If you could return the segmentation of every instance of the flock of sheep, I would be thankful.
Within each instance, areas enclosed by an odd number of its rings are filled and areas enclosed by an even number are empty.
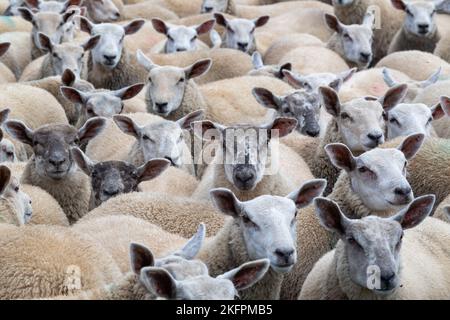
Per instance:
[[[224,0],[0,0],[0,128],[0,299],[450,299],[450,4],[449,0],[340,0],[324,1]]]

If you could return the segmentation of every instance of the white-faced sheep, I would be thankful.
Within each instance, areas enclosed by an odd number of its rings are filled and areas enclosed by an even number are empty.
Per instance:
[[[393,5],[397,9],[402,10],[406,12],[405,19],[403,26],[396,34],[389,46],[388,53],[391,53],[399,51],[416,50],[427,52],[434,52],[436,45],[440,40],[441,36],[435,21],[436,8],[434,3],[430,1],[419,0],[406,3],[402,0],[391,0]]]
[[[70,154],[70,147],[77,143],[84,143],[96,136],[105,127],[105,119],[99,118],[91,118],[79,131],[67,124],[53,124],[44,126],[37,129],[33,130],[28,127],[21,121],[8,121],[5,125],[6,130],[18,140],[25,144],[32,146],[35,155],[29,161],[21,178],[22,183],[38,186],[50,193],[59,203],[63,209],[70,222],[73,223],[88,212],[90,195],[90,185],[88,177],[78,169],[73,159]]]
[[[450,239],[450,225],[428,216],[432,210],[435,199],[433,195],[418,197],[405,209],[392,217],[384,218],[370,216],[359,220],[348,219],[336,203],[319,197],[315,202],[319,219],[324,228],[333,232],[340,238],[336,248],[320,259],[306,280],[299,299],[359,299],[389,300],[418,299],[446,299],[450,293],[450,274],[449,270],[450,252],[447,243]],[[416,228],[410,231],[406,229]]]
[[[354,156],[348,148],[341,144],[331,144],[327,146],[327,153],[335,165],[345,171],[340,176],[333,191],[327,198],[334,200],[344,209],[349,218],[358,219],[370,215],[375,215],[384,217],[393,215],[398,209],[408,204],[413,198],[411,187],[406,178],[405,163],[413,158],[423,141],[423,135],[412,135],[403,141],[399,147],[385,150],[378,148],[367,152],[358,157]],[[337,240],[328,232],[321,227],[317,218],[313,207],[308,207],[297,217],[297,249],[302,253],[302,257],[294,267],[293,272],[287,275],[283,284],[281,294],[281,299],[297,299],[304,281],[316,262],[326,253],[333,248]]]

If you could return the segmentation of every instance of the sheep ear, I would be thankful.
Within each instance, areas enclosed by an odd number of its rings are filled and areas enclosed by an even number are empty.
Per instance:
[[[97,35],[92,37],[87,41],[82,46],[85,52],[86,51],[93,49],[98,43],[101,37],[101,35]]]
[[[406,159],[409,160],[413,158],[419,150],[423,143],[425,136],[424,134],[420,133],[416,134],[413,134],[407,137],[398,148],[404,154]]]
[[[216,21],[215,19],[212,19],[205,22],[204,22],[196,27],[197,34],[199,35],[207,33],[211,31],[211,30],[214,26]]]
[[[312,203],[314,199],[322,194],[327,184],[327,181],[323,179],[316,179],[305,182],[299,189],[292,192],[286,197],[293,200],[299,210],[300,209],[305,207]]]
[[[152,253],[148,248],[143,245],[136,243],[130,243],[130,259],[131,269],[136,275],[140,275],[141,269],[147,267],[151,267],[155,265],[155,261],[154,257]]]
[[[154,18],[151,20],[153,28],[158,32],[165,35],[167,34],[169,29],[165,22],[163,20],[156,18]]]
[[[254,20],[253,21],[255,25],[256,28],[264,26],[269,21],[270,17],[271,16],[265,15],[267,16],[262,16]]]
[[[443,111],[444,111],[445,115],[450,116],[450,97],[446,96],[441,96],[440,99],[440,104]]]
[[[174,299],[176,296],[177,284],[175,279],[170,275],[168,271],[162,268],[146,267],[141,270],[140,276],[140,280],[149,291],[160,297],[168,299]]]
[[[157,67],[157,65],[153,63],[151,59],[146,56],[139,48],[136,53],[136,57],[139,64],[140,64],[148,71],[152,70],[153,68]]]
[[[335,232],[341,236],[345,235],[345,231],[348,220],[339,208],[338,204],[333,201],[322,197],[318,197],[314,200],[314,204],[316,209],[316,214],[319,219],[319,223],[325,228],[330,231]]]
[[[351,69],[344,71],[338,74],[337,77],[338,78],[342,80],[344,82],[348,81],[356,72],[357,70],[357,68],[351,68]]]
[[[281,138],[289,134],[297,128],[298,122],[297,120],[293,118],[288,118],[280,117],[275,119],[272,123],[265,127],[268,131],[270,137],[273,137],[272,132],[272,130],[276,130],[277,135],[278,133],[278,138]]]
[[[303,85],[301,78],[300,80],[300,75],[297,75],[292,72],[288,70],[283,70],[282,72],[288,84],[297,89],[306,89]]]
[[[71,86],[75,83],[76,79],[76,76],[71,69],[65,69],[61,77],[62,83],[63,85],[67,86]]]
[[[2,42],[4,43],[0,43],[0,57],[4,55],[8,50],[10,46],[11,43],[9,42]]]
[[[50,38],[46,35],[40,32],[38,34],[39,39],[39,43],[41,47],[41,49],[45,50],[49,52],[52,52],[54,46]]]
[[[362,25],[367,27],[371,29],[373,28],[375,20],[375,16],[373,12],[369,9],[365,14],[362,23]]]
[[[137,140],[139,137],[139,133],[141,129],[132,119],[126,116],[120,115],[114,115],[113,117],[113,121],[115,122],[119,129],[125,133],[135,137]]]
[[[106,119],[101,117],[94,117],[85,122],[84,126],[78,130],[78,137],[80,141],[80,143],[83,143],[88,141],[97,136],[106,126]]]
[[[0,195],[3,194],[9,184],[11,176],[11,172],[9,168],[5,166],[0,166]]]
[[[203,119],[204,117],[204,111],[202,110],[198,110],[193,112],[192,112],[178,120],[177,121],[178,125],[183,129],[187,130],[191,129],[191,124],[197,121],[199,121]]]
[[[138,168],[137,169],[138,182],[141,183],[141,182],[151,180],[157,177],[162,173],[169,167],[171,163],[168,160],[164,159],[152,159],[147,162],[147,163],[143,165]]]
[[[255,51],[252,55],[252,63],[255,70],[259,69],[263,67],[264,67],[264,65],[261,54],[257,51]]]
[[[394,7],[395,8],[399,10],[401,10],[405,11],[406,9],[406,5],[404,1],[402,0],[391,0],[391,2]]]
[[[139,94],[145,85],[144,83],[138,83],[133,85],[114,91],[113,95],[114,94],[117,98],[118,97],[122,100],[127,100],[132,98]]]
[[[225,27],[227,27],[228,23],[227,20],[223,14],[219,13],[214,13],[214,17],[217,23],[222,26]]]
[[[223,132],[226,128],[226,127],[208,120],[205,120],[201,121],[195,121],[191,123],[191,127],[195,135],[201,139],[206,140],[213,140],[213,136],[215,140],[217,140],[222,136]]]
[[[384,96],[380,97],[378,100],[381,104],[383,107],[385,111],[388,111],[394,107],[404,99],[407,93],[408,87],[406,84],[401,84],[396,86],[395,86],[388,89]]]
[[[88,98],[88,96],[83,92],[71,87],[62,86],[61,85],[60,90],[63,96],[70,101],[74,103],[76,103],[84,105]]]
[[[340,33],[342,30],[342,26],[337,17],[331,14],[329,14],[325,13],[324,17],[327,25],[330,29],[338,33]]]
[[[62,20],[65,22],[66,22],[77,13],[80,11],[78,10],[68,10],[70,11],[66,11],[62,16]]]
[[[194,234],[182,248],[173,254],[188,260],[190,260],[194,259],[199,252],[203,243],[206,233],[206,228],[204,223],[201,223],[198,227],[196,234]]]
[[[349,148],[345,145],[340,143],[333,143],[325,145],[325,150],[333,165],[337,168],[342,169],[348,172],[353,171],[356,167],[356,159],[353,155]]]
[[[33,138],[34,132],[29,128],[22,122],[17,120],[11,120],[6,122],[4,126],[5,126],[6,131],[13,137],[21,142],[32,146],[33,144]]]
[[[80,28],[81,30],[90,34],[92,33],[92,30],[94,26],[95,25],[86,18],[87,17],[79,16],[80,26]]]
[[[334,117],[336,117],[340,114],[341,106],[338,95],[336,91],[328,87],[319,87],[319,96],[321,104],[321,105],[325,107],[326,111]]]
[[[17,9],[23,19],[32,23],[33,23],[34,17],[34,13],[29,9],[25,7],[20,7]]]
[[[433,120],[437,120],[440,119],[446,115],[446,113],[445,113],[441,103],[437,103],[437,104],[433,106],[430,108],[432,115]]]
[[[270,91],[264,88],[253,88],[252,93],[255,98],[259,104],[266,108],[278,110],[280,110],[281,104],[282,102],[280,98],[275,95]]]
[[[137,19],[132,21],[131,22],[124,26],[125,35],[130,35],[135,33],[139,31],[145,23],[145,20],[141,19]]]
[[[94,162],[89,159],[78,147],[73,147],[72,149],[71,147],[71,152],[72,156],[80,169],[87,175],[90,176],[92,172],[94,166]]]
[[[192,65],[184,69],[187,78],[190,79],[200,76],[208,72],[212,64],[212,60],[210,59],[203,59],[205,60],[200,60],[196,62]]]
[[[0,126],[4,124],[3,123],[8,119],[10,113],[10,109],[8,108],[1,110],[0,113]]]
[[[228,189],[224,188],[218,188],[210,190],[210,197],[213,203],[218,210],[225,214],[236,218],[240,216],[241,209],[242,205],[240,201],[236,197],[233,192]]]
[[[283,79],[285,76],[284,72],[290,72],[292,69],[292,64],[288,62],[280,66],[277,77],[280,79]]]
[[[432,74],[427,80],[420,82],[420,86],[421,88],[425,88],[437,82],[439,79],[442,69],[442,67],[439,67],[437,71]]]
[[[227,279],[231,281],[234,285],[237,290],[243,290],[248,288],[252,286],[264,277],[264,276],[269,269],[270,263],[268,259],[262,259],[249,262],[243,264],[239,267],[218,276],[217,278],[222,279]]]
[[[425,195],[415,199],[410,203],[408,207],[389,219],[395,220],[400,223],[403,229],[409,229],[414,227],[420,224],[431,212],[433,208],[435,201],[435,195]]]
[[[393,87],[397,85],[397,83],[392,76],[389,70],[390,69],[388,69],[384,67],[382,71],[383,77],[384,82],[390,87]]]

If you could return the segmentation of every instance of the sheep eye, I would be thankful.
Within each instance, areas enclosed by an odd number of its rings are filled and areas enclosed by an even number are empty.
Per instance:
[[[197,40],[197,36],[194,36],[191,40],[192,43],[194,41]]]
[[[178,139],[178,143],[182,141],[184,137],[183,134],[181,134]]]
[[[343,36],[345,40],[352,41],[353,40],[349,34],[344,34],[344,36]]]
[[[434,120],[432,119],[434,118],[430,117],[427,122],[427,126],[428,125]]]
[[[250,32],[251,34],[254,33],[255,29],[254,27]]]
[[[400,125],[399,121],[395,118],[392,118],[388,121],[392,124],[395,124],[399,126],[400,126]]]
[[[168,35],[167,34],[168,39],[173,42],[175,41],[172,36]]]
[[[152,80],[150,76],[148,79],[149,84],[153,83],[152,82]]]
[[[357,245],[355,246],[361,247],[357,241],[352,237],[348,237],[350,238],[347,238],[348,243],[352,245]]]
[[[412,12],[411,12],[407,7],[406,12],[409,16],[413,16]]]
[[[361,173],[365,173],[369,171],[367,167],[363,166],[364,167],[361,167],[357,170]]]
[[[178,82],[179,83],[183,83],[185,80],[185,78],[180,78]]]
[[[58,55],[55,53],[54,53],[51,55],[55,58],[58,58]]]
[[[351,118],[348,113],[344,112],[341,114],[341,118],[344,120],[347,119],[351,119]]]
[[[19,192],[19,186],[16,186],[14,189],[15,192]]]
[[[243,222],[247,225],[251,227],[255,227],[256,228],[257,226],[248,216],[244,215],[243,217],[242,215]]]
[[[230,27],[227,27],[227,29],[230,33],[234,33],[234,29],[233,31]]]
[[[145,140],[153,142],[153,140],[147,135],[143,135],[142,139],[143,137],[143,140]]]

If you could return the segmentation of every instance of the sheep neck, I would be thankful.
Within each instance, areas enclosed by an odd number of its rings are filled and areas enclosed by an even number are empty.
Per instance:
[[[238,219],[230,219],[224,226],[215,237],[208,242],[200,253],[200,257],[207,265],[211,275],[215,277],[239,266],[242,264],[255,259],[248,256],[245,242]],[[253,300],[258,299],[278,299],[280,294],[281,286],[284,276],[274,271],[271,267],[264,277],[252,287],[239,292],[240,298],[245,300],[249,299]]]
[[[5,198],[1,197],[0,200],[0,223],[5,223],[9,224],[18,225],[20,224],[18,219],[19,213],[17,209],[12,202]]]
[[[441,36],[437,28],[430,34],[426,36],[420,36],[410,32],[404,27],[402,27],[400,37],[403,41],[402,42],[404,46],[402,49],[405,50],[418,50],[428,52],[433,52],[437,44],[441,38]]]

